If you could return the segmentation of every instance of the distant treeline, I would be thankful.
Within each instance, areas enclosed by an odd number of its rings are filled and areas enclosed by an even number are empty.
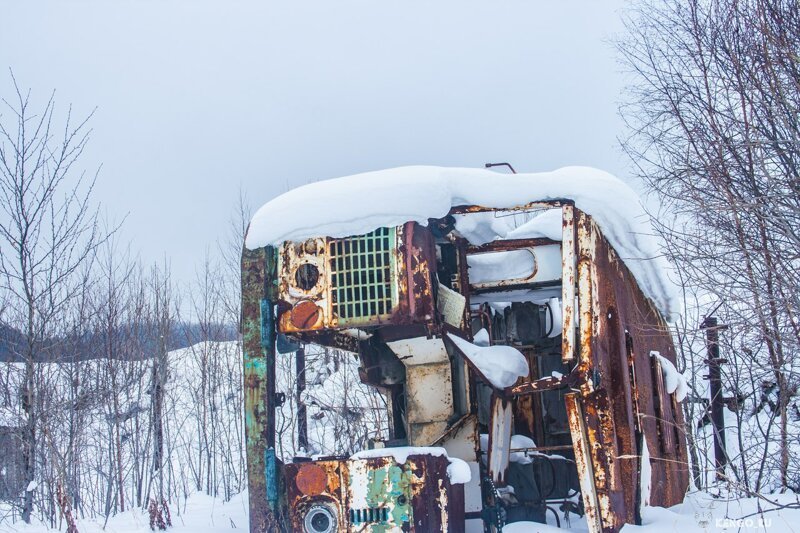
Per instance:
[[[107,354],[90,348],[102,343],[107,335],[103,333],[89,332],[82,339],[66,338],[56,338],[45,341],[42,351],[36,350],[35,362],[74,362],[108,358]],[[27,343],[25,336],[17,330],[5,324],[0,324],[0,363],[14,362],[21,363],[25,361],[23,346]],[[202,325],[195,323],[178,323],[173,326],[167,344],[167,350],[185,348],[205,340]],[[157,348],[155,341],[142,333],[139,340],[148,349],[141,352],[120,352],[111,358],[125,360],[140,360],[148,358]],[[234,325],[228,324],[215,324],[214,328],[217,333],[215,341],[235,341],[238,334]],[[86,349],[77,351],[73,348],[77,345],[84,345]]]

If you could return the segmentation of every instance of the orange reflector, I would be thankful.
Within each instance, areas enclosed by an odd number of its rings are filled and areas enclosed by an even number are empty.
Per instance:
[[[323,493],[327,486],[327,476],[325,470],[318,465],[311,463],[301,467],[296,475],[295,482],[297,487],[300,492],[307,496],[315,496]]]

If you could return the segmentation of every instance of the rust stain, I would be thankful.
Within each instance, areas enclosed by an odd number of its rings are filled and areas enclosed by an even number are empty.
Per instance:
[[[532,238],[528,239],[504,239],[493,241],[480,245],[471,245],[467,247],[467,254],[477,254],[494,252],[511,251],[539,246],[552,245],[556,244],[560,245],[561,242],[546,238]]]
[[[303,464],[298,471],[295,480],[296,487],[304,496],[315,496],[321,494],[329,484],[327,472],[320,466],[313,463]]]
[[[578,465],[582,481],[590,471],[596,500],[598,522],[592,531],[618,531],[624,523],[636,523],[639,516],[637,487],[640,467],[637,457],[638,441],[644,435],[648,442],[659,444],[651,455],[669,459],[665,461],[654,460],[652,469],[653,505],[671,506],[682,501],[688,482],[687,454],[684,440],[673,436],[682,423],[682,414],[673,399],[664,394],[657,366],[650,359],[649,350],[657,350],[674,362],[674,348],[670,334],[653,303],[645,297],[626,267],[589,217],[575,208],[577,225],[577,258],[579,334],[577,375],[581,383],[573,403],[580,401],[583,427],[579,428],[571,414],[570,421],[577,460],[580,452],[578,442],[582,440],[585,456]]]
[[[280,247],[279,259],[278,308],[279,312],[278,325],[280,332],[314,334],[339,329],[393,324],[398,325],[422,324],[431,327],[435,321],[434,289],[433,274],[436,264],[435,244],[430,229],[410,222],[395,228],[382,228],[366,235],[338,239],[316,238],[299,243],[287,242]],[[343,307],[348,314],[341,315]]]
[[[568,201],[536,202],[502,210],[473,206],[455,207],[450,214],[455,214],[562,207],[561,290],[563,304],[562,359],[573,371],[561,377],[538,376],[534,370],[515,387],[494,391],[499,406],[514,403],[512,424],[533,428],[533,417],[542,415],[531,398],[542,390],[572,389],[566,396],[567,419],[590,531],[618,531],[624,524],[638,521],[639,443],[643,437],[652,444],[652,505],[669,506],[682,501],[688,482],[686,445],[681,433],[683,417],[675,398],[664,391],[660,367],[648,355],[654,349],[673,362],[676,354],[665,322],[591,218]],[[333,313],[335,300],[329,253],[332,245],[348,239],[309,239],[300,243],[286,243],[279,250],[277,279],[264,281],[264,255],[252,254],[242,263],[248,292],[242,312],[246,321],[245,350],[253,367],[244,380],[248,418],[248,464],[251,469],[251,525],[271,530],[284,516],[264,504],[264,455],[257,456],[274,438],[271,398],[275,383],[267,370],[274,354],[260,346],[255,324],[259,317],[258,300],[273,293],[268,308],[276,307],[278,330],[299,339],[358,352],[366,351],[370,344],[339,330],[352,327],[370,330],[374,344],[422,336],[443,337],[451,357],[464,357],[444,333],[471,338],[470,317],[491,329],[492,317],[480,310],[469,313],[470,288],[466,259],[468,253],[490,253],[558,243],[544,239],[523,239],[470,246],[461,238],[448,236],[456,251],[456,268],[451,285],[467,299],[463,328],[440,324],[436,311],[437,278],[436,245],[432,231],[412,222],[390,229],[394,244],[387,252],[392,261],[392,306],[384,313],[364,313],[354,327]],[[348,493],[354,474],[352,461],[318,461],[277,466],[283,479],[282,509],[291,530],[303,530],[302,516],[313,504],[336,507],[339,531],[370,531],[372,526],[350,524]],[[411,456],[406,467],[411,480],[407,495],[413,502],[409,522],[397,525],[407,531],[459,530],[463,523],[463,487],[446,483],[446,465]],[[424,419],[431,411],[421,398],[409,394],[407,418],[418,416],[418,437],[424,440],[450,432],[454,422]],[[486,379],[465,357],[469,371],[465,389],[472,391],[474,378]],[[434,380],[442,376],[440,368],[419,368],[419,379]],[[389,458],[359,463],[358,470],[389,467]],[[370,521],[381,514],[380,505],[362,509]],[[502,464],[490,468],[497,482],[503,482]],[[469,412],[477,413],[475,394],[469,394]],[[530,362],[535,361],[536,351],[521,346]],[[499,433],[489,440],[502,439]]]
[[[450,215],[486,212],[526,211],[531,210],[556,207],[564,205],[573,205],[574,201],[565,199],[561,200],[540,201],[536,201],[507,208],[497,208],[474,205],[462,205],[452,207],[449,213]]]
[[[292,325],[299,330],[313,329],[320,321],[322,317],[322,310],[314,303],[304,299],[294,306],[289,314]]]
[[[580,400],[577,393],[569,393],[565,397],[568,418],[581,490],[582,499],[589,529],[592,532],[599,532],[601,528],[594,474],[590,454],[587,431],[585,425],[585,416],[581,408]]]
[[[563,325],[562,330],[562,361],[567,364],[574,360],[576,311],[575,307],[576,287],[577,280],[576,275],[576,262],[574,208],[570,205],[563,205],[562,210],[562,303],[563,307],[562,316]]]

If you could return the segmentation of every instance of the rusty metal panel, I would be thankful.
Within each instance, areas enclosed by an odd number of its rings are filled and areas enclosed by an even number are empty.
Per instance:
[[[625,501],[620,482],[617,440],[615,430],[615,423],[608,396],[605,389],[597,389],[588,395],[581,397],[581,404],[586,432],[586,438],[593,470],[595,492],[598,504],[598,512],[603,531],[618,531],[625,523],[628,512],[632,507],[629,502]]]
[[[399,464],[390,456],[365,459],[307,462],[289,464],[284,467],[284,478],[286,482],[286,531],[304,531],[308,513],[323,509],[336,523],[338,530],[356,533],[415,532],[463,532],[464,514],[463,486],[450,484],[447,469],[449,462],[447,458],[427,455],[410,455],[405,463]]]
[[[491,406],[488,451],[488,472],[495,485],[504,486],[506,473],[509,464],[510,454],[511,437],[513,426],[513,403],[496,394],[493,394]]]
[[[430,229],[415,223],[407,223],[403,228],[403,236],[399,250],[404,263],[404,269],[405,275],[400,277],[406,284],[405,294],[402,285],[400,295],[398,311],[392,318],[392,323],[397,324],[423,323],[431,324],[435,321],[436,308],[434,297],[434,283],[436,283],[436,251],[435,242]]]
[[[430,440],[415,440],[408,444],[415,445],[426,445],[440,437],[453,413],[452,406],[452,389],[449,372],[445,373],[444,365],[426,365],[407,368],[406,393],[406,416],[410,427],[417,424],[430,424],[438,422],[442,424],[442,430]]]
[[[651,446],[653,498],[650,504],[667,507],[683,502],[689,479],[688,458],[684,436],[682,411],[660,387],[659,379],[655,379],[650,352],[657,351],[675,365],[676,355],[671,333],[663,318],[654,305],[641,291],[630,272],[611,246],[604,239],[596,242],[595,261],[595,276],[598,280],[598,301],[603,303],[597,313],[605,313],[611,306],[617,311],[621,328],[628,332],[630,356],[633,362],[633,381],[635,385],[636,396],[630,403],[638,412],[634,417],[650,443],[658,445]],[[598,337],[595,348],[598,353],[603,353],[609,345]],[[602,361],[614,361],[610,353],[602,357]],[[628,424],[622,418],[617,424]],[[602,369],[610,373],[612,369]]]
[[[653,445],[652,458],[653,505],[670,506],[681,502],[688,484],[688,465],[684,438],[676,438],[683,422],[681,412],[661,389],[649,352],[655,349],[674,363],[675,354],[671,335],[662,317],[653,304],[642,292],[628,269],[591,219],[576,209],[579,254],[578,259],[578,286],[580,329],[580,375],[587,383],[580,388],[590,448],[594,470],[600,517],[604,529],[617,530],[623,522],[634,523],[637,517],[637,494],[639,463],[637,440],[640,430]]]
[[[575,215],[578,253],[577,258],[579,334],[578,338],[580,407],[584,418],[584,440],[589,453],[588,458],[591,462],[598,519],[604,531],[617,531],[625,522],[628,506],[621,491],[617,459],[616,423],[610,406],[606,388],[606,380],[620,379],[608,370],[607,355],[598,351],[598,341],[607,333],[602,329],[598,280],[595,264],[597,241],[605,240],[590,217],[578,209],[574,209]]]
[[[348,518],[346,514],[347,488],[345,479],[347,467],[345,461],[318,461],[287,464],[283,466],[283,476],[285,480],[286,497],[285,502],[287,507],[286,518],[288,523],[286,529],[290,531],[305,531],[305,519],[309,512],[315,507],[327,509],[334,518],[338,531],[347,531],[348,525]]]
[[[392,324],[432,323],[435,319],[432,272],[435,267],[435,247],[430,230],[412,222],[395,228],[380,228],[368,234],[335,239],[329,238],[314,238],[301,242],[284,242],[280,249],[279,260],[280,281],[279,288],[279,330],[284,333],[321,332],[325,330]]]
[[[575,338],[576,312],[575,305],[577,276],[576,272],[575,225],[574,209],[572,205],[563,205],[562,210],[562,300],[562,361],[567,364],[575,359]]]
[[[436,440],[445,432],[454,413],[453,402],[453,392],[450,360],[441,339],[419,337],[387,343],[405,367],[406,405],[405,411],[409,445],[416,446],[427,446]]]
[[[464,499],[464,512],[479,512],[483,505],[481,487],[480,467],[478,462],[479,436],[477,415],[470,414],[463,417],[449,428],[447,432],[437,441],[431,445],[444,447],[449,457],[461,459],[466,461],[471,471],[472,476],[468,484],[463,485]]]
[[[632,369],[628,354],[625,331],[619,321],[619,314],[614,306],[603,306],[604,313],[598,322],[600,339],[605,342],[598,342],[594,348],[601,362],[600,367],[606,369],[610,379],[604,380],[602,387],[609,399],[608,414],[614,418],[609,426],[614,432],[613,436],[605,437],[614,441],[614,455],[618,460],[612,462],[612,473],[615,477],[613,484],[614,489],[624,500],[624,520],[629,523],[637,523],[638,517],[636,509],[639,464],[637,446],[638,437],[636,394],[636,387],[632,377]]]
[[[274,442],[275,430],[271,396],[274,392],[274,329],[271,298],[274,298],[275,254],[271,247],[251,251],[244,249],[242,257],[242,327],[243,349],[243,381],[245,425],[248,471],[250,526],[251,532],[274,531],[277,527],[276,514],[278,481],[275,468]]]
[[[576,347],[579,357],[578,368],[583,378],[579,384],[580,389],[584,396],[590,394],[594,389],[594,381],[588,377],[594,365],[592,350],[593,344],[593,335],[596,330],[594,322],[597,314],[594,308],[597,302],[593,296],[595,279],[592,275],[596,234],[593,230],[591,219],[584,213],[576,209],[577,253],[578,308],[575,312],[578,318],[578,342]]]
[[[406,416],[410,431],[415,424],[427,424],[437,422],[443,423],[443,429],[429,441],[414,439],[408,443],[411,445],[428,445],[439,437],[447,426],[447,421],[453,416],[452,387],[450,373],[450,364],[449,362],[442,364],[433,364],[417,366],[410,366],[406,368]]]
[[[507,211],[515,212],[522,211],[527,211],[557,207],[564,205],[571,205],[574,203],[570,200],[555,199],[548,201],[536,201],[506,208],[500,208],[471,205],[453,206],[449,212],[450,215],[486,212]]]
[[[599,506],[595,489],[595,478],[590,453],[584,417],[578,393],[567,393],[565,397],[568,418],[581,491],[588,528],[591,533],[598,533],[602,530],[599,513]]]
[[[330,316],[326,311],[329,307],[329,291],[327,286],[330,275],[329,262],[325,253],[327,243],[325,238],[310,238],[302,242],[286,242],[280,248],[278,264],[278,293],[281,300],[291,305],[299,305],[299,308],[281,316],[281,332],[317,329],[330,325]]]
[[[651,351],[651,360],[653,367],[653,376],[655,388],[655,399],[654,403],[660,438],[661,447],[665,456],[670,457],[674,456],[676,444],[674,434],[672,430],[673,425],[668,410],[672,408],[670,395],[666,392],[661,362],[657,357],[653,356]]]

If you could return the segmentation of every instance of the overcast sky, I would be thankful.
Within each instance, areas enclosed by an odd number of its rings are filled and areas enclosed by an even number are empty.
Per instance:
[[[85,114],[97,106],[91,142],[81,165],[91,171],[102,164],[95,196],[112,218],[127,216],[122,236],[147,263],[168,255],[176,279],[189,282],[206,249],[223,237],[241,185],[255,208],[289,188],[311,181],[400,165],[419,164],[478,167],[493,161],[509,161],[520,171],[545,171],[568,165],[591,165],[627,178],[629,168],[615,141],[624,131],[616,109],[624,81],[609,39],[620,32],[621,1],[430,1],[182,2],[23,2],[0,0],[0,94],[7,96],[12,88],[6,67],[12,68],[20,85],[32,88],[34,100],[41,104],[54,88],[58,105],[73,104],[76,113]]]

